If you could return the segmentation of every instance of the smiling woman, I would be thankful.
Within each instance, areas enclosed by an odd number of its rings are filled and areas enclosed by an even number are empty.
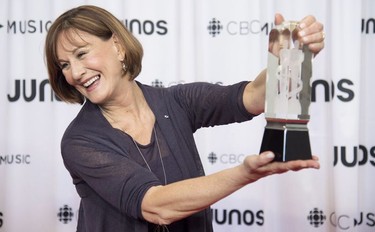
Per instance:
[[[84,97],[94,103],[100,103],[106,100],[99,97],[111,97],[112,91],[127,86],[128,78],[124,78],[127,73],[125,61],[125,51],[115,35],[106,40],[101,39],[85,32],[69,30],[59,35],[58,40],[60,41],[57,45],[57,53],[59,65],[65,78],[69,85],[74,86],[76,90],[80,92]]]
[[[78,33],[85,33],[94,36],[103,41],[107,41],[116,36],[118,45],[125,50],[126,54],[123,61],[127,68],[132,79],[137,77],[141,70],[142,64],[143,50],[141,45],[137,39],[126,29],[122,23],[108,12],[103,9],[91,6],[93,7],[80,7],[64,13],[53,23],[46,38],[45,51],[46,62],[51,85],[59,97],[63,100],[72,103],[79,103],[83,104],[85,97],[68,83],[63,76],[57,52],[58,44],[58,36],[65,36],[65,40],[72,42],[73,45],[78,42],[86,42],[81,38],[76,38],[82,36]]]
[[[47,65],[51,86],[61,99],[67,102],[84,104],[81,110],[66,130],[62,139],[61,148],[64,163],[72,178],[81,199],[77,231],[107,231],[116,232],[131,231],[142,232],[155,231],[184,232],[208,232],[213,231],[210,205],[247,185],[269,175],[310,168],[320,168],[317,159],[293,161],[283,163],[273,162],[274,156],[273,152],[265,152],[260,155],[247,155],[240,165],[205,176],[193,135],[195,131],[201,128],[247,121],[264,110],[265,72],[261,72],[253,82],[244,81],[226,86],[207,83],[182,84],[166,88],[158,88],[144,85],[134,80],[141,70],[142,46],[114,16],[103,9],[93,6],[82,6],[70,10],[60,16],[52,25],[47,36],[45,50]],[[306,37],[307,44],[314,44],[315,52],[319,52],[325,46],[321,37],[322,25],[309,15],[303,21],[306,30],[301,30]],[[281,23],[282,18],[279,14],[275,23]]]

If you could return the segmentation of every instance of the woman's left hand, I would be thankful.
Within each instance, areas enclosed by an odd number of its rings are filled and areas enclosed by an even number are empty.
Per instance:
[[[299,30],[298,34],[302,43],[308,45],[309,49],[316,55],[324,48],[324,44],[325,36],[324,27],[322,23],[317,21],[315,17],[311,15],[304,17],[303,19],[299,21]],[[281,24],[284,20],[283,16],[280,14],[276,14],[275,17],[275,23],[276,25]]]

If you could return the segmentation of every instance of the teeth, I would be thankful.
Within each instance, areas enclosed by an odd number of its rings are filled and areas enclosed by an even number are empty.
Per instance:
[[[95,77],[91,79],[85,83],[82,85],[87,88],[88,87],[97,80],[99,79],[99,76],[95,76]]]

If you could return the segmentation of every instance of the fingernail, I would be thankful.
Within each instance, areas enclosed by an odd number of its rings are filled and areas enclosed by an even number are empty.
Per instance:
[[[302,29],[306,27],[306,24],[305,23],[301,23],[298,25],[300,29]]]
[[[265,157],[271,159],[272,157],[272,160],[275,156],[273,152],[267,152],[265,155]]]
[[[306,33],[302,30],[298,32],[299,36],[301,37],[305,36]]]

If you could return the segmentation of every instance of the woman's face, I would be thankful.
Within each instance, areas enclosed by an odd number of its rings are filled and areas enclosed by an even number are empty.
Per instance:
[[[60,34],[58,38],[57,53],[60,66],[67,82],[74,87],[83,95],[92,102],[98,104],[103,104],[114,99],[117,93],[123,92],[121,90],[125,84],[124,82],[128,82],[128,78],[123,78],[122,61],[125,55],[123,50],[117,41],[116,37],[112,36],[109,40],[104,41],[98,37],[82,31],[68,31]]]

